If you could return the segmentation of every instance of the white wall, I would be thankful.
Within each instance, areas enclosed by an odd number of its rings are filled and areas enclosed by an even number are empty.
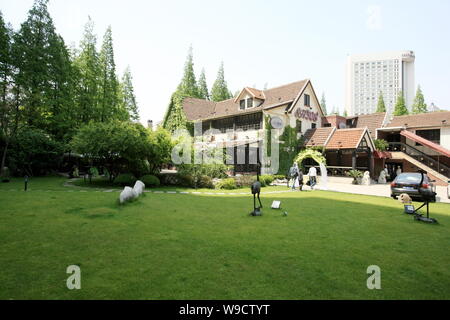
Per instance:
[[[442,146],[447,149],[450,150],[450,127],[445,127],[447,128],[441,128],[440,141],[441,146]]]

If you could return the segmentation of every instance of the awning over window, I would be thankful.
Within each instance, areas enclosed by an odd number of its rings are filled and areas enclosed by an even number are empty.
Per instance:
[[[402,130],[400,133],[401,135],[422,145],[430,148],[439,153],[448,157],[450,157],[450,150],[447,149],[439,145],[419,136],[411,132],[406,130]]]

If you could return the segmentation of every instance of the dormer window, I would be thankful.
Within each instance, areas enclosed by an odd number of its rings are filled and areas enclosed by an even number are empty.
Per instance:
[[[240,110],[244,110],[245,108],[245,103],[246,103],[245,99],[241,99],[243,100],[240,100]]]
[[[304,106],[310,107],[310,95],[306,94],[304,96]]]
[[[247,108],[252,108],[253,106],[253,98],[248,98],[247,101]]]

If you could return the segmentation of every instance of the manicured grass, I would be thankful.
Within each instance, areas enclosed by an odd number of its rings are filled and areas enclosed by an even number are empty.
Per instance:
[[[0,185],[0,299],[450,299],[450,206],[442,203],[431,204],[431,215],[439,220],[440,225],[428,225],[414,221],[412,217],[402,214],[402,207],[397,201],[386,198],[317,191],[296,192],[264,195],[264,190],[279,190],[265,187],[262,195],[264,216],[251,218],[252,200],[250,195],[145,194],[141,199],[123,206],[117,204],[118,192],[100,192],[64,186],[65,178],[37,178],[30,181],[30,192],[14,191],[23,188],[22,180]],[[71,291],[66,288],[66,267],[73,264],[81,265],[82,289]],[[366,286],[368,265],[378,265],[381,269],[381,290],[368,290]],[[289,213],[287,217],[269,207],[273,199],[281,200],[283,209]]]

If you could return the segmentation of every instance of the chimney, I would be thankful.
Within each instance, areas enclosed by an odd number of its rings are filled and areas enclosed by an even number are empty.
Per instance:
[[[147,123],[149,129],[153,131],[153,121],[152,120],[148,120]]]

